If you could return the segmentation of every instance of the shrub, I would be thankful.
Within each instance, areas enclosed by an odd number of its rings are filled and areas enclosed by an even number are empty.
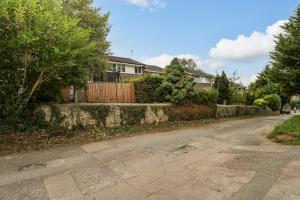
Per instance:
[[[161,85],[162,81],[162,77],[157,75],[147,75],[137,79],[133,80],[135,91],[136,99],[137,103],[147,103],[160,102],[159,98],[156,94],[156,89]]]
[[[264,99],[266,102],[268,107],[273,111],[278,111],[281,107],[281,99],[279,95],[275,94],[271,94],[266,96],[265,95]]]
[[[217,103],[218,98],[218,94],[217,90],[213,89],[212,90],[208,90],[197,88],[195,88],[195,96],[192,97],[191,102],[192,103],[197,104],[201,104],[212,105]]]
[[[254,103],[255,99],[255,95],[252,91],[248,90],[244,93],[244,100],[246,105],[252,105]]]
[[[263,107],[261,108],[266,108],[267,107],[267,103],[265,99],[256,99],[253,104],[256,106]]]
[[[213,118],[215,115],[215,110],[213,107],[206,105],[197,105],[191,104],[193,105],[181,105],[169,107],[165,107],[164,110],[165,112],[168,116],[170,121],[185,121],[198,120],[208,118]]]
[[[292,100],[291,103],[292,108],[294,108],[295,107],[300,108],[300,100]]]
[[[194,90],[195,82],[193,81],[193,77],[185,73],[185,69],[183,64],[182,63],[178,58],[174,58],[171,62],[170,65],[166,66],[166,72],[164,75],[162,83],[158,89],[157,88],[156,95],[159,96],[164,97],[165,100],[174,104],[183,104],[188,103],[191,97],[194,96]]]

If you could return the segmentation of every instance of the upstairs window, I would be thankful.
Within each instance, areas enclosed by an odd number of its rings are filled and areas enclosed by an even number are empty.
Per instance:
[[[135,73],[137,74],[141,74],[142,72],[141,67],[135,67]]]

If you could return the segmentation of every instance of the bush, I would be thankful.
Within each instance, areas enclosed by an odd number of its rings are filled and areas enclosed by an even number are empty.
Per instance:
[[[276,111],[280,110],[281,106],[281,99],[279,95],[275,94],[271,94],[264,97],[265,102],[266,100],[267,105],[272,111]]]
[[[267,103],[265,99],[256,99],[253,104],[253,105],[258,106],[264,108],[268,107],[267,106]]]
[[[213,89],[212,90],[208,90],[197,88],[195,88],[195,96],[191,99],[191,103],[196,104],[200,104],[213,105],[217,103],[218,98],[218,94],[217,90]]]
[[[294,108],[295,107],[300,108],[300,100],[292,100],[291,103],[292,108]]]
[[[179,105],[175,106],[169,107],[164,108],[165,113],[168,115],[170,121],[188,121],[204,119],[209,118],[213,118],[215,115],[215,110],[213,107],[206,105]]]
[[[137,79],[136,79],[132,81],[134,85],[136,98],[137,103],[148,103],[159,102],[161,101],[157,95],[156,94],[156,89],[161,85],[162,81],[162,77],[157,75],[147,75]]]
[[[252,105],[254,103],[255,99],[255,94],[252,92],[248,90],[244,93],[244,100],[246,105]]]

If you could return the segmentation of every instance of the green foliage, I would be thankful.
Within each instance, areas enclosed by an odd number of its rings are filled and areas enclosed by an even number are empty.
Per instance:
[[[266,102],[268,107],[273,111],[278,111],[281,107],[281,100],[279,95],[275,94],[271,94],[266,96],[265,95],[264,99]]]
[[[271,53],[271,60],[272,66],[270,74],[270,77],[272,81],[281,85],[283,89],[284,94],[290,96],[300,94],[300,36],[299,32],[300,28],[300,4],[296,10],[295,15],[290,17],[289,21],[283,26],[284,33],[279,34],[276,39],[276,44],[275,51]]]
[[[110,25],[108,21],[109,17],[109,13],[103,14],[102,9],[93,7],[93,0],[78,0],[74,1],[66,0],[62,0],[63,4],[63,12],[70,16],[74,18],[79,18],[80,20],[77,26],[87,29],[91,30],[91,33],[89,39],[90,42],[95,43],[96,46],[93,50],[89,59],[84,61],[83,65],[87,65],[90,69],[93,76],[94,73],[100,73],[104,71],[109,65],[107,57],[109,53],[110,42],[107,40],[107,36],[110,30]],[[74,80],[74,76],[72,73],[77,73],[79,72],[71,71],[69,72],[73,72],[68,75],[69,80]],[[80,81],[79,79],[76,80]]]
[[[183,104],[189,102],[189,100],[193,95],[194,97],[194,86],[195,84],[192,77],[185,73],[185,69],[178,58],[174,58],[170,64],[166,68],[166,72],[163,78],[162,84],[160,86],[156,91],[156,96],[164,97],[164,100],[175,104]]]
[[[192,70],[196,68],[197,66],[197,65],[193,59],[179,58],[178,59],[180,63],[180,65],[182,65],[185,69]]]
[[[131,125],[140,124],[141,122],[141,120],[145,119],[145,115],[147,107],[145,106],[122,106],[120,107],[121,111],[120,116],[122,121],[122,125],[126,124]]]
[[[195,95],[191,100],[192,103],[196,104],[200,104],[213,105],[217,103],[218,98],[218,94],[217,90],[213,89],[212,90],[208,90],[197,88],[195,88]]]
[[[0,101],[1,107],[0,114],[4,119],[23,112],[29,101],[33,101],[32,96],[36,95],[36,92],[43,88],[42,86],[53,81],[56,83],[80,85],[81,86],[85,84],[89,75],[96,70],[96,64],[103,55],[107,53],[108,44],[105,38],[108,31],[107,26],[107,16],[103,16],[101,23],[95,19],[97,15],[100,20],[101,16],[97,11],[91,7],[91,1],[69,1],[67,2],[79,3],[78,11],[74,9],[70,10],[73,6],[67,6],[60,0],[2,0],[0,3],[0,48],[0,83],[1,98]],[[95,17],[90,17],[92,12]]]
[[[148,103],[159,102],[161,97],[157,96],[156,95],[156,90],[162,83],[163,78],[159,75],[150,75],[150,74],[142,77],[133,81],[135,90],[136,99],[137,103]]]
[[[252,91],[248,90],[244,92],[244,100],[246,105],[252,105],[254,103],[255,99],[255,95]]]
[[[230,83],[225,72],[223,71],[221,75],[217,75],[215,79],[214,87],[218,92],[218,101],[216,101],[220,104],[226,104],[230,99]]]
[[[253,105],[258,106],[262,108],[266,108],[267,106],[267,101],[265,99],[261,98],[262,99],[256,99],[253,104]]]
[[[297,107],[299,110],[300,106],[300,100],[292,100],[291,103],[292,108]]]
[[[168,107],[164,107],[162,108],[169,119],[169,121],[193,121],[202,119],[213,118],[215,115],[215,110],[213,107],[206,105],[198,105],[190,104],[188,105],[180,105]]]
[[[106,126],[106,119],[109,114],[110,110],[110,106],[103,105],[99,105],[91,106],[87,105],[85,106],[80,106],[80,108],[84,110],[90,114],[92,118],[94,118],[97,122],[97,126]]]

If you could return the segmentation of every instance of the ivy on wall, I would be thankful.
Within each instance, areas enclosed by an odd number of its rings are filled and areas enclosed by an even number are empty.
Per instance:
[[[91,117],[97,121],[97,126],[102,126],[106,127],[106,118],[108,117],[110,110],[110,106],[102,105],[97,105],[93,106],[87,105],[85,106],[80,106],[80,108],[87,112],[91,115]]]
[[[145,106],[120,106],[120,115],[122,123],[122,125],[130,125],[141,124],[141,122],[144,118],[145,120],[145,115],[147,107]]]

